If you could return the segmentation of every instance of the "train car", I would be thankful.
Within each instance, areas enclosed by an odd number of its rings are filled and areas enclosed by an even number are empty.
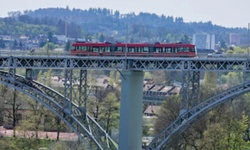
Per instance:
[[[149,55],[150,53],[150,44],[144,43],[117,43],[114,45],[115,47],[113,54],[115,56],[127,56],[132,57],[134,56],[139,57],[147,57],[151,55]]]
[[[111,56],[111,49],[113,44],[107,42],[103,43],[93,43],[79,42],[75,42],[74,44],[73,42],[70,52],[71,55],[82,56],[101,56],[99,55],[106,56]]]
[[[162,43],[164,44],[158,43],[153,44],[143,43],[117,43],[113,44],[108,42],[102,43],[92,43],[80,42],[76,42],[72,44],[71,53],[71,55],[82,56],[111,56],[122,57],[126,56],[131,57],[196,57],[197,53],[195,46],[196,45],[190,44],[184,44],[180,43],[170,44]]]
[[[174,44],[168,44],[162,43],[164,44],[156,43],[153,47],[153,56],[156,57],[196,57],[197,53],[197,51],[195,47],[195,45],[191,44],[176,43]]]

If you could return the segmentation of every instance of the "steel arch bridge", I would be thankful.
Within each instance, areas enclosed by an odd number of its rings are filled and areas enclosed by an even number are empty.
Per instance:
[[[181,115],[179,116],[156,137],[153,140],[146,149],[149,150],[158,150],[162,148],[167,149],[169,149],[173,140],[177,138],[177,136],[184,132],[186,130],[195,122],[205,115],[210,111],[228,101],[234,99],[234,98],[239,96],[250,91],[250,81],[249,81],[235,87],[231,88],[216,95],[215,95],[208,99],[200,103]]]
[[[18,55],[14,56],[6,55],[2,55],[0,58],[0,68],[3,69],[8,68],[10,72],[1,72],[0,83],[4,84],[21,91],[30,96],[44,105],[58,116],[82,138],[88,136],[91,142],[95,143],[96,147],[99,149],[117,149],[116,144],[92,118],[86,114],[82,108],[73,103],[72,102],[71,91],[65,84],[65,91],[69,89],[69,96],[66,100],[67,95],[62,95],[51,89],[43,85],[31,80],[28,80],[29,76],[23,77],[16,75],[15,69],[20,68],[26,69],[26,73],[30,71],[31,75],[33,69],[62,69],[66,70],[65,77],[68,82],[72,80],[72,69],[101,70],[126,70],[130,72],[137,72],[161,70],[168,71],[182,71],[183,76],[182,87],[181,102],[180,106],[182,110],[181,115],[168,127],[153,140],[148,149],[159,149],[163,146],[168,147],[171,143],[171,139],[184,131],[199,117],[205,114],[209,111],[227,100],[244,93],[238,90],[242,90],[246,92],[249,91],[248,82],[224,92],[203,102],[200,102],[199,97],[199,85],[200,73],[201,71],[236,72],[244,72],[244,81],[248,81],[249,76],[246,75],[250,72],[250,60],[247,58],[224,58],[220,59],[212,58],[149,58],[120,57],[118,58],[110,57],[82,57],[60,56],[46,56],[44,55],[40,56]],[[152,95],[148,97],[152,100]],[[84,76],[84,73],[79,74]],[[130,80],[133,81],[134,77]]]
[[[71,103],[72,109],[66,108],[64,107],[65,103],[65,99],[63,95],[44,85],[35,81],[25,79],[25,77],[19,75],[15,75],[14,78],[9,77],[9,73],[4,71],[0,71],[0,83],[20,91],[42,104],[51,111],[68,125],[81,139],[85,139],[85,137],[89,137],[90,141],[85,142],[93,142],[96,146],[96,148],[104,150],[109,149],[117,149],[117,145],[105,131],[105,130],[100,127],[97,122],[86,113],[81,110],[82,109],[67,99],[67,103]]]

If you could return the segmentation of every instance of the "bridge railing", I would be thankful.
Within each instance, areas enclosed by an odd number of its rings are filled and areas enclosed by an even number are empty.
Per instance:
[[[49,52],[45,51],[42,51],[38,50],[40,51],[32,50],[0,50],[0,56],[70,56],[70,51],[47,51]]]

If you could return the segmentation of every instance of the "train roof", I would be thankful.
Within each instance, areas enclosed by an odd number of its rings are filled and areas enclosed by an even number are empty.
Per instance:
[[[146,47],[152,45],[155,47],[159,47],[176,46],[187,46],[187,47],[191,46],[195,46],[194,44],[180,43],[157,43],[153,44],[145,43],[114,43],[114,44],[107,42],[95,42],[97,43],[91,42],[76,42],[71,45],[73,46],[109,46],[113,45],[118,46],[123,46],[121,47],[125,46],[132,47],[141,46]]]

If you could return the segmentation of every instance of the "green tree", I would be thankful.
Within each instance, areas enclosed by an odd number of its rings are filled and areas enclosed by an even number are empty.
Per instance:
[[[217,73],[215,72],[205,72],[204,81],[204,85],[203,83],[204,87],[206,87],[208,89],[215,89],[217,86]]]
[[[120,109],[119,103],[115,94],[116,93],[109,93],[105,98],[103,102],[102,100],[100,111],[101,111],[100,116],[100,122],[103,123],[104,123],[106,133],[110,133],[112,129],[117,129],[119,124],[119,107]]]
[[[9,126],[10,122],[13,129],[13,137],[17,136],[16,135],[16,127],[18,123],[20,120],[20,118],[18,116],[18,110],[20,110],[22,105],[23,104],[21,98],[20,100],[18,91],[15,90],[17,89],[11,89],[6,96],[9,98],[6,98],[5,103],[5,110],[7,110],[7,114],[6,116],[8,117],[7,126],[8,124]]]
[[[114,86],[115,81],[115,77],[114,76],[115,72],[112,70],[111,72],[110,70],[109,80],[108,78],[109,84],[109,85]]]
[[[29,98],[27,98],[26,101],[29,107],[30,108],[26,108],[27,110],[30,109],[30,110],[25,112],[25,118],[27,119],[21,121],[21,123],[18,128],[19,132],[23,132],[24,136],[26,133],[26,131],[35,131],[35,138],[38,139],[38,131],[42,131],[44,128],[44,123],[43,125],[42,120],[44,117],[46,112],[44,106],[38,102],[33,100]]]
[[[229,72],[227,75],[227,84],[232,87],[238,85],[243,82],[243,73],[241,72]]]
[[[101,33],[99,38],[99,42],[104,42],[104,38],[105,40],[104,36],[104,35],[105,34]]]
[[[162,131],[165,127],[178,117],[180,110],[179,104],[180,100],[180,99],[179,95],[173,95],[175,96],[170,96],[161,104],[160,109],[156,112],[155,113],[157,117],[157,118],[154,125],[154,130],[156,135]]]
[[[65,47],[65,51],[70,51],[71,45],[70,41],[68,40],[66,43]]]
[[[225,127],[226,132],[226,136],[224,140],[225,148],[229,150],[233,150],[237,149],[240,150],[250,145],[246,142],[245,142],[243,138],[244,134],[248,127],[248,117],[247,117],[244,112],[241,119],[240,117],[239,121],[237,118],[231,117],[226,117],[225,120],[225,124],[222,125]]]
[[[52,87],[51,86],[51,81],[52,73],[52,69],[49,69],[46,73],[46,86]]]
[[[224,145],[223,147],[223,141],[224,143],[223,139],[225,139],[225,131],[224,127],[220,124],[218,123],[214,123],[216,124],[212,124],[208,126],[207,125],[207,129],[204,133],[204,135],[203,140],[201,145],[202,149],[207,150],[205,149],[214,150],[221,149],[225,149]]]
[[[40,70],[37,76],[37,81],[41,83],[43,83],[43,75],[42,70]]]
[[[53,33],[51,31],[47,33],[47,39],[48,41],[46,42],[53,42]]]

